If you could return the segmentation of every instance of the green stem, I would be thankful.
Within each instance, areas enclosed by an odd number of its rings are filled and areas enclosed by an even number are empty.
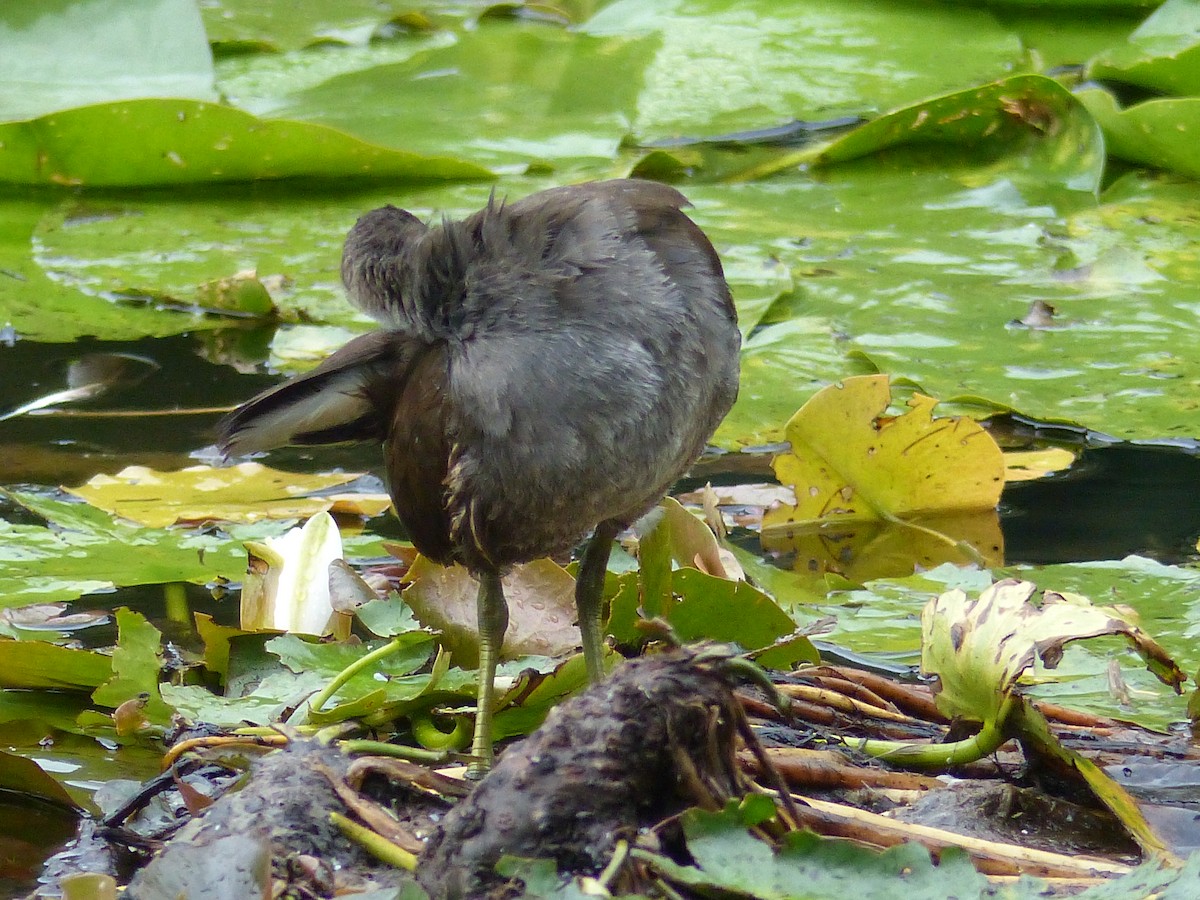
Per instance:
[[[381,660],[401,650],[401,641],[397,638],[356,660],[341,671],[319,692],[306,704],[298,708],[289,724],[303,724],[311,714],[320,712],[333,695],[353,677],[361,671],[375,665]]]
[[[961,741],[937,744],[915,744],[906,742],[864,739],[846,741],[847,745],[877,759],[906,767],[922,769],[934,769],[966,764],[980,759],[996,751],[1007,739],[1005,722],[1014,704],[1012,696],[1006,696],[993,721],[985,723],[976,735]]]
[[[350,739],[339,742],[338,747],[348,754],[392,757],[410,761],[436,765],[455,759],[453,754],[442,750],[434,751],[393,743],[363,739]]]
[[[389,841],[374,831],[334,811],[330,816],[330,821],[347,837],[367,850],[379,859],[395,867],[411,872],[415,871],[417,866],[417,856]]]

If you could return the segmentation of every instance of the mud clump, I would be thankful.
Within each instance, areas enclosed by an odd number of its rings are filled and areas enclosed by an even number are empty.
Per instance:
[[[495,873],[495,864],[504,856],[554,859],[561,873],[594,874],[603,869],[619,839],[632,840],[640,827],[651,825],[694,805],[712,806],[744,792],[735,757],[740,711],[724,672],[733,652],[724,647],[702,646],[636,660],[621,665],[609,679],[553,710],[540,730],[507,750],[491,773],[449,813],[428,844],[416,874],[433,898],[502,897],[510,894],[504,878]]]
[[[227,792],[201,815],[189,820],[163,847],[160,853],[130,881],[126,897],[139,898],[263,895],[272,884],[304,886],[304,896],[332,896],[340,873],[361,873],[350,881],[364,881],[367,873],[380,870],[380,863],[344,836],[330,820],[330,812],[345,812],[345,806],[334,789],[333,781],[343,777],[351,760],[338,750],[312,741],[296,740],[283,749],[256,760],[242,789]]]

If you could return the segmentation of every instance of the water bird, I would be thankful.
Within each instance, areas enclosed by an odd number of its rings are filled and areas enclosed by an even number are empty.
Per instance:
[[[420,553],[441,564],[462,563],[477,578],[480,676],[471,775],[479,777],[491,766],[495,667],[509,619],[501,577],[510,565],[570,551],[592,532],[578,569],[576,601],[587,672],[593,682],[603,678],[602,590],[608,559],[615,536],[654,506],[697,458],[738,394],[740,340],[732,298],[717,253],[703,232],[683,211],[688,201],[671,186],[631,178],[551,188],[508,204],[491,197],[485,208],[462,220],[430,225],[390,204],[362,215],[346,238],[340,273],[350,300],[381,327],[355,338],[311,371],[251,398],[219,423],[219,446],[228,457],[290,445],[367,441],[382,443],[390,495],[400,520]]]

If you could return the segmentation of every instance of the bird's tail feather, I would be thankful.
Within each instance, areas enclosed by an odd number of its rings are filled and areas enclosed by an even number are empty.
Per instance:
[[[393,364],[395,344],[388,340],[387,332],[377,331],[356,338],[312,371],[262,393],[243,404],[218,423],[218,446],[226,456],[241,455],[291,444],[323,444],[347,441],[382,439],[384,423],[375,409],[368,391],[370,383]]]

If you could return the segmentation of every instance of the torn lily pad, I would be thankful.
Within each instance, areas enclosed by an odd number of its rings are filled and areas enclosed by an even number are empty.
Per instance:
[[[1004,456],[995,441],[976,421],[966,417],[933,418],[936,399],[914,393],[904,415],[888,415],[891,393],[887,375],[849,377],[812,397],[789,421],[785,431],[792,450],[775,458],[773,466],[780,483],[794,487],[797,504],[777,507],[764,514],[762,532],[764,549],[795,553],[795,568],[812,572],[831,571],[860,582],[884,576],[911,574],[916,568],[929,569],[944,562],[996,565],[1003,559],[1003,541],[996,509],[1005,479]]]

